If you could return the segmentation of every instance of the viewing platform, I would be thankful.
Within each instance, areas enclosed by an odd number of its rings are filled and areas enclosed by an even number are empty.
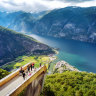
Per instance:
[[[24,80],[22,76],[19,75],[19,73],[20,69],[19,69],[14,72],[10,74],[4,78],[0,80],[0,96],[16,96],[25,89],[28,85],[32,83],[32,81],[36,80],[40,75],[45,74],[46,70],[47,70],[46,66],[41,66],[40,68],[34,69],[32,70],[34,71],[30,71],[31,75],[26,75],[25,80]],[[26,67],[32,63],[30,63],[26,64],[23,68],[25,70],[28,68]]]

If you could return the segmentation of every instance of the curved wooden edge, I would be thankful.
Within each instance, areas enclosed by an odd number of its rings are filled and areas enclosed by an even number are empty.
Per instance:
[[[11,80],[16,76],[19,75],[20,68],[14,72],[10,74],[4,78],[0,80],[0,88],[2,86]],[[25,70],[26,70],[28,65],[29,65],[33,62],[31,62],[27,64],[22,67],[24,71]]]
[[[44,66],[42,67],[37,71],[29,78],[20,85],[15,89],[10,92],[9,95],[10,96],[18,96],[18,94],[24,90],[30,83],[43,73],[45,73],[47,70],[47,68],[48,67]]]

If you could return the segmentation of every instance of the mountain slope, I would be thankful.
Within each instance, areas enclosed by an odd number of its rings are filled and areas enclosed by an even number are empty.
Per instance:
[[[34,26],[35,22],[47,13],[47,11],[45,11],[38,13],[27,13],[22,11],[18,11],[16,12],[0,12],[0,25],[1,25],[5,27],[7,27],[16,31],[23,32],[28,32],[29,31],[30,32]]]
[[[33,31],[32,32],[38,33],[44,35],[52,36],[57,37],[62,37],[68,39],[80,40],[81,41],[92,42],[96,43],[96,7],[83,8],[77,7],[68,7],[64,8],[51,11],[50,13],[44,16],[35,24],[35,27]]]
[[[88,7],[84,8],[78,7],[66,7],[66,8],[51,10],[53,11],[49,11],[38,13],[33,13],[19,12],[7,13],[1,12],[0,19],[0,25],[7,27],[19,32],[29,33],[33,33],[42,35],[51,36],[62,38],[78,40],[86,42],[96,43],[96,7]]]
[[[34,39],[28,36],[18,33],[15,32],[6,28],[0,26],[0,65],[1,65],[8,62],[9,61],[13,60],[19,56],[27,54],[27,55],[30,54],[47,54],[54,53],[50,47],[41,43],[38,42]]]

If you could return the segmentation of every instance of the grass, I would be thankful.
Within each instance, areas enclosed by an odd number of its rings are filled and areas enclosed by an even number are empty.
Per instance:
[[[38,68],[41,62],[41,65],[44,65],[44,63],[47,67],[47,69],[50,61],[49,57],[45,55],[40,55],[42,56],[20,56],[17,58],[15,59],[18,61],[14,61],[9,64],[8,64],[4,66],[3,65],[3,69],[7,69],[5,70],[9,69],[7,70],[10,71],[14,69],[16,69],[30,62],[31,62],[35,63],[35,67]]]

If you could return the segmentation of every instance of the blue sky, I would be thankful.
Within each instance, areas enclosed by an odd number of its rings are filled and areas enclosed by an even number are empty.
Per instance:
[[[0,0],[0,9],[1,9],[9,11],[20,11],[20,10],[28,12],[38,12],[42,11],[49,10],[57,8],[63,8],[69,6],[76,6],[85,7],[96,6],[96,0]]]

